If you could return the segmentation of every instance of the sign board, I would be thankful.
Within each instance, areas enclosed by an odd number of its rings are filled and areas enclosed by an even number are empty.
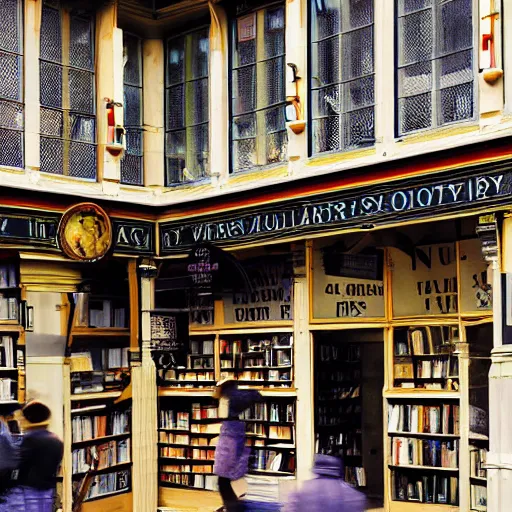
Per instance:
[[[422,177],[418,184],[409,187],[393,188],[384,185],[362,188],[358,195],[343,191],[335,194],[323,195],[321,199],[295,201],[282,204],[265,205],[239,212],[212,215],[190,222],[178,220],[160,223],[160,245],[162,255],[187,251],[196,244],[207,243],[224,246],[270,238],[274,240],[304,234],[321,232],[357,226],[364,227],[376,222],[422,218],[440,213],[452,212],[471,206],[495,205],[509,201],[512,194],[512,171],[492,172],[469,176],[467,170],[464,176],[457,175],[441,180],[436,177]]]
[[[153,255],[155,251],[154,242],[155,235],[154,222],[142,221],[120,219],[112,218],[113,234],[113,238],[114,252],[121,253],[147,255]]]
[[[275,256],[271,257],[263,257],[241,262],[248,276],[251,286],[251,290],[235,291],[224,296],[224,319],[227,324],[236,323],[287,320],[293,320],[292,273],[292,264],[287,257]]]
[[[0,211],[0,240],[2,243],[23,244],[53,248],[58,248],[57,239],[58,226],[60,215],[58,214],[40,212],[35,214],[28,210],[16,209],[8,209]]]

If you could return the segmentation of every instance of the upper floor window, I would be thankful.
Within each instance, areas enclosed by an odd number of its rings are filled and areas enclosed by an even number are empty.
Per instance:
[[[167,185],[201,179],[209,176],[209,27],[167,40],[166,65],[166,138],[165,143],[166,177]]]
[[[243,171],[286,161],[288,143],[285,118],[285,8],[281,5],[258,10],[235,19],[232,26],[232,80],[231,87],[232,101],[231,108],[232,168],[234,172]]]
[[[373,0],[312,0],[311,52],[312,66],[311,82],[312,154],[330,151],[343,151],[374,143],[374,106],[375,102],[374,61]]]
[[[22,0],[1,0],[0,5],[0,165],[16,167],[23,167],[23,137],[24,117],[23,94],[23,77],[22,14]]]
[[[41,116],[40,171],[87,179],[96,179],[96,144],[94,49],[94,25],[92,17],[80,15],[58,7],[55,2],[45,2],[42,11],[40,61],[40,92]]]
[[[397,73],[397,130],[399,135],[427,128],[434,128],[445,124],[472,118],[474,114],[474,46],[472,0],[398,0],[397,23],[398,68]]]
[[[121,161],[121,182],[125,184],[143,185],[143,125],[142,115],[143,111],[142,98],[142,48],[140,39],[135,36],[124,34],[123,39],[124,87],[124,125],[126,132],[126,150]]]

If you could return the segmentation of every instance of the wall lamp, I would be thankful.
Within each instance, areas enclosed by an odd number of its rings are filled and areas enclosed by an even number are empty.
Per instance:
[[[299,134],[303,132],[306,124],[303,118],[299,92],[298,83],[301,78],[298,74],[298,68],[296,64],[292,63],[287,63],[287,81],[295,84],[295,96],[288,96],[285,109],[285,118],[288,125],[295,134]]]
[[[122,103],[111,100],[113,99],[105,98],[106,105],[107,125],[107,140],[106,149],[111,155],[116,157],[122,154],[125,148],[125,130],[123,126],[116,124],[116,108],[123,107]]]

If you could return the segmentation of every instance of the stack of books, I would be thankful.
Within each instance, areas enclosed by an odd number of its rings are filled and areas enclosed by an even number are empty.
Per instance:
[[[10,336],[1,336],[0,341],[0,367],[7,368],[15,368],[15,346],[14,339]]]
[[[89,326],[97,328],[126,328],[126,308],[114,308],[111,300],[107,300],[99,301],[95,300],[90,302],[89,315]]]
[[[9,401],[14,400],[13,384],[16,382],[9,378],[0,378],[0,402],[5,401]]]

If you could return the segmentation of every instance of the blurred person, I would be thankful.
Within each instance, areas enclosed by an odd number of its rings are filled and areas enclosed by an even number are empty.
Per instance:
[[[226,512],[241,512],[244,508],[232,486],[232,482],[243,478],[248,472],[250,449],[246,444],[245,422],[239,418],[240,414],[257,402],[262,401],[262,395],[257,391],[239,389],[237,381],[231,377],[218,382],[213,397],[220,400],[219,410],[227,409],[227,414],[222,424],[219,438],[215,453],[215,462],[213,471],[218,477],[219,490]]]
[[[13,494],[12,489],[16,482],[17,472],[19,465],[19,449],[12,435],[19,433],[19,429],[13,416],[15,411],[19,409],[20,405],[16,403],[5,403],[0,405],[0,512],[7,512],[15,510],[20,510]]]
[[[288,504],[284,508],[284,512],[364,512],[366,508],[366,496],[342,480],[342,461],[337,457],[326,455],[316,455],[312,470],[316,477],[304,483],[299,491],[294,493],[290,496]]]
[[[53,507],[57,473],[63,457],[63,443],[56,435],[48,431],[51,413],[50,409],[40,401],[34,400],[29,402],[21,409],[23,437],[20,448],[20,457],[19,472],[16,492],[24,498],[24,512],[53,512]]]

